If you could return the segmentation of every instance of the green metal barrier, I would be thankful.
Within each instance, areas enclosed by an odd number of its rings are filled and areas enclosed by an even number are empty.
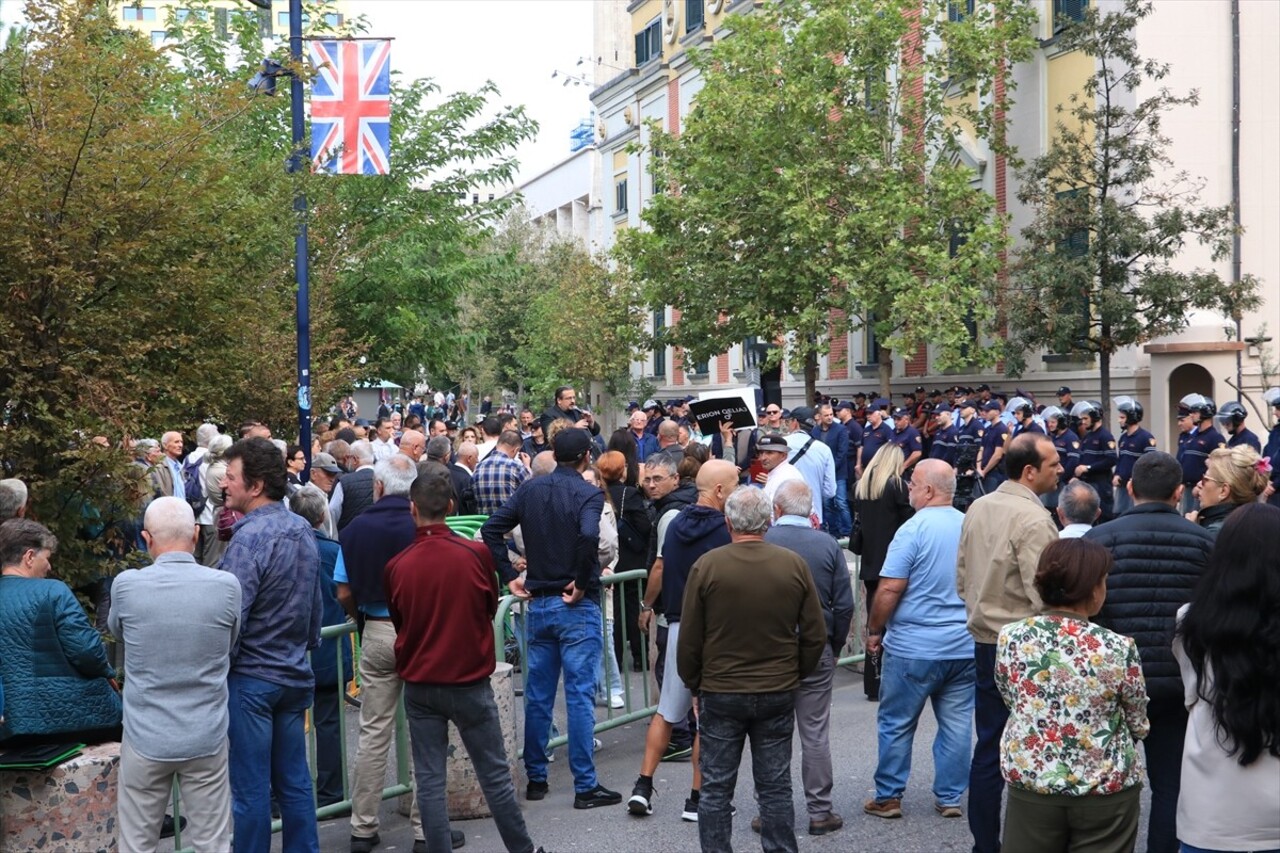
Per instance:
[[[384,800],[412,793],[409,742],[403,702],[397,706],[395,725],[396,783],[383,789],[382,796]],[[347,813],[351,807],[348,772],[346,723],[347,701],[339,701],[339,734],[342,765],[344,800],[316,809],[317,820]],[[172,805],[175,822],[174,853],[194,853],[193,848],[183,848],[180,827],[181,802],[176,779],[172,795]],[[347,623],[322,627],[321,639],[351,636],[354,640],[356,633],[356,624]],[[315,777],[316,732],[314,724],[307,731],[307,750],[309,767],[313,782]],[[347,683],[357,674],[346,675],[343,669],[343,659],[341,653],[337,657],[338,676],[337,681],[340,692],[345,692]],[[282,828],[282,821],[277,819],[272,821],[272,833],[279,833]],[[358,641],[355,646],[358,654]]]

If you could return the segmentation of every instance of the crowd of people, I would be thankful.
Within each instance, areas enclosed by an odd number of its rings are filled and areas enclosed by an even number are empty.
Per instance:
[[[837,660],[855,624],[855,581],[866,605],[865,698],[878,703],[874,795],[861,806],[870,818],[903,817],[916,727],[927,703],[934,712],[932,807],[942,820],[967,817],[975,851],[1133,850],[1139,829],[1141,787],[1150,786],[1149,851],[1280,849],[1280,632],[1279,424],[1262,452],[1239,407],[1192,394],[1180,401],[1178,456],[1159,450],[1136,400],[1119,398],[1120,441],[1103,426],[1101,406],[1060,389],[1059,406],[1039,407],[1024,393],[1004,401],[988,388],[909,393],[900,407],[881,399],[760,407],[758,427],[701,431],[685,400],[632,404],[624,426],[608,434],[565,385],[545,410],[486,411],[471,425],[435,416],[459,415],[457,399],[406,413],[389,406],[369,423],[347,410],[317,424],[311,449],[273,439],[265,424],[245,422],[236,441],[211,423],[196,428],[192,450],[180,431],[135,444],[142,493],[135,536],[151,564],[116,576],[99,602],[100,622],[125,651],[123,689],[99,634],[66,584],[50,579],[57,539],[27,513],[23,482],[0,480],[0,745],[120,741],[119,830],[122,850],[153,850],[174,821],[164,813],[175,780],[183,795],[184,839],[200,851],[268,850],[273,813],[281,818],[286,850],[319,850],[316,808],[350,801],[350,851],[369,853],[381,844],[379,812],[397,708],[405,707],[414,759],[414,852],[462,847],[466,837],[450,827],[444,793],[448,722],[458,728],[506,850],[535,851],[514,787],[490,681],[496,664],[493,622],[504,589],[521,600],[518,628],[525,685],[522,758],[526,802],[547,799],[556,696],[563,689],[574,809],[624,805],[630,819],[650,819],[659,809],[658,763],[693,759],[680,819],[697,824],[702,850],[730,850],[738,769],[749,740],[758,813],[749,820],[765,850],[797,850],[791,771],[793,735],[799,734],[807,833],[821,836],[844,828],[829,731]],[[595,768],[596,705],[623,706],[623,668],[645,669],[650,634],[660,693],[629,798],[605,785]],[[320,631],[346,622],[359,634],[360,730],[346,794],[338,710],[352,674],[351,643]],[[449,516],[485,516],[475,540],[451,532]],[[602,584],[609,573],[645,569],[644,583]],[[307,713],[315,730],[315,778],[307,768]],[[841,540],[861,559],[852,579]],[[1280,421],[1280,388],[1266,394]]]

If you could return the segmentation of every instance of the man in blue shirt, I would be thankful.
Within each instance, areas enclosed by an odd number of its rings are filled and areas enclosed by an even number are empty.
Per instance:
[[[911,408],[902,407],[893,411],[894,427],[890,441],[901,449],[904,459],[903,465],[900,473],[904,476],[923,455],[923,445],[920,433],[911,423],[913,412]]]
[[[1226,439],[1214,428],[1213,419],[1217,410],[1213,400],[1199,394],[1190,394],[1181,399],[1178,406],[1178,424],[1185,432],[1180,439],[1177,457],[1183,471],[1183,495],[1180,509],[1184,514],[1198,508],[1198,501],[1194,495],[1195,487],[1205,474],[1208,456],[1213,450],[1226,446]]]
[[[314,677],[306,652],[319,646],[322,609],[317,546],[310,526],[282,504],[288,485],[284,457],[267,438],[246,438],[235,443],[226,451],[227,470],[221,482],[225,507],[243,513],[218,567],[239,579],[242,591],[239,639],[233,649],[229,678],[229,772],[232,790],[233,845],[236,850],[269,850],[271,845],[271,796],[274,792],[282,816],[284,849],[319,853],[312,784],[307,762],[304,717],[313,700]]]
[[[169,494],[182,499],[186,499],[185,482],[183,475],[183,438],[180,432],[172,431],[164,433],[161,439],[161,443],[164,454],[162,461],[169,478],[173,482]]]
[[[558,683],[563,669],[568,728],[568,755],[575,788],[574,808],[585,809],[620,803],[622,795],[599,784],[594,764],[593,743],[595,686],[603,649],[600,601],[599,525],[604,503],[603,491],[585,481],[580,474],[590,463],[591,437],[584,429],[573,428],[560,431],[552,441],[557,468],[550,474],[528,480],[485,522],[480,534],[493,555],[502,581],[519,597],[528,598],[526,624],[528,632],[524,756],[528,784],[525,798],[539,801],[547,795],[547,746]],[[518,525],[522,528],[527,569],[523,576],[511,565],[504,537]]]
[[[864,428],[862,444],[859,449],[855,471],[856,477],[860,478],[879,448],[892,440],[892,429],[884,420],[885,414],[880,405],[868,409],[866,427]],[[885,401],[878,399],[877,404]]]
[[[1098,494],[1101,512],[1100,523],[1114,519],[1112,482],[1113,472],[1117,462],[1116,443],[1113,436],[1103,424],[1100,404],[1094,401],[1088,400],[1076,404],[1071,413],[1079,418],[1081,427],[1080,460],[1074,471],[1075,477],[1092,486]]]
[[[1115,488],[1114,515],[1121,515],[1133,506],[1133,500],[1126,489],[1135,463],[1143,454],[1156,450],[1156,441],[1152,434],[1140,426],[1143,416],[1143,408],[1135,399],[1126,396],[1115,399],[1122,429],[1117,442],[1117,460],[1112,483]]]
[[[967,787],[976,679],[973,642],[966,627],[966,606],[957,594],[955,568],[964,515],[952,507],[955,471],[941,460],[927,459],[916,466],[909,483],[910,501],[917,513],[900,528],[890,545],[868,622],[867,652],[883,650],[879,707],[877,717],[879,756],[875,777],[875,797],[864,805],[866,813],[887,818],[902,816],[901,800],[907,786],[915,729],[924,705],[931,700],[939,729],[934,742],[935,770],[933,789],[936,811],[944,817],[961,817],[961,800]]]
[[[1233,401],[1224,404],[1220,411],[1216,414],[1215,420],[1222,424],[1228,435],[1227,447],[1232,448],[1243,445],[1251,447],[1261,455],[1262,445],[1258,437],[1243,424],[1248,414],[1244,407],[1238,402]]]
[[[830,451],[833,458],[836,486],[835,495],[826,501],[824,511],[830,532],[837,538],[849,536],[852,530],[852,522],[847,499],[849,476],[849,434],[844,425],[836,421],[831,404],[822,404],[817,411],[818,423],[810,435],[824,442]]]
[[[785,437],[790,453],[787,460],[804,479],[813,493],[815,513],[821,526],[826,529],[823,505],[833,498],[836,492],[835,463],[831,452],[824,443],[810,434],[816,429],[815,410],[807,406],[800,406],[789,413],[784,425],[788,432]]]
[[[1270,482],[1262,497],[1266,501],[1271,504],[1280,506],[1280,387],[1274,387],[1264,392],[1264,398],[1273,408],[1273,425],[1270,431],[1267,443],[1262,454],[1271,463]]]
[[[930,450],[930,458],[939,459],[954,467],[956,462],[958,434],[956,426],[952,423],[952,409],[947,403],[941,403],[932,414],[937,423]]]
[[[990,400],[982,405],[982,415],[987,422],[980,439],[981,448],[978,460],[978,473],[982,481],[984,492],[988,494],[995,491],[1006,478],[1002,463],[1009,435],[1007,427],[1000,421],[1002,406],[996,400]]]

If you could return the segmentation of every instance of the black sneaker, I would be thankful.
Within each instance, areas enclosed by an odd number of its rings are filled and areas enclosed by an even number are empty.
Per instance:
[[[635,816],[645,816],[652,815],[653,811],[652,801],[653,797],[653,786],[643,781],[637,781],[627,805],[629,813]]]
[[[692,752],[692,744],[687,745],[674,743],[669,743],[661,758],[662,762],[684,761],[690,759]]]
[[[621,802],[622,797],[620,793],[606,788],[598,784],[595,788],[589,791],[575,794],[574,809],[590,809],[595,807],[616,805]]]
[[[532,801],[536,801],[544,799],[549,790],[549,784],[545,781],[531,781],[528,782],[526,789],[526,799]]]
[[[179,822],[176,825],[174,819],[171,815],[166,814],[163,818],[161,828],[160,838],[172,838],[175,834],[175,827],[180,830],[185,831],[188,822],[186,817],[181,817]]]
[[[366,837],[351,836],[350,843],[350,853],[371,853],[375,847],[379,845],[381,841],[379,834],[375,832],[374,836]]]
[[[681,815],[682,821],[698,823],[698,812],[699,800],[691,798],[686,798],[684,808]],[[731,816],[737,816],[737,811],[736,806],[730,803]]]

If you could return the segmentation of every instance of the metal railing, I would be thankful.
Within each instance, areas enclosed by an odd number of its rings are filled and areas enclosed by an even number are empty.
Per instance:
[[[340,697],[338,708],[343,800],[316,808],[317,820],[347,813],[351,808],[346,726],[347,707],[346,692],[347,684],[356,673],[345,674],[343,656],[340,649],[337,656],[337,685]],[[396,783],[383,789],[382,800],[389,799],[413,793],[407,726],[403,703],[397,705],[395,724]],[[183,848],[180,825],[181,807],[178,785],[175,779],[172,796],[172,805],[175,824],[174,845],[176,853],[194,853],[193,848]],[[321,633],[321,640],[355,636],[357,628],[355,624],[351,622],[323,627]],[[309,768],[313,781],[316,773],[316,728],[313,723],[307,729],[307,751]],[[274,818],[271,829],[274,834],[281,831],[283,821]],[[354,643],[353,667],[358,670],[358,643]]]

